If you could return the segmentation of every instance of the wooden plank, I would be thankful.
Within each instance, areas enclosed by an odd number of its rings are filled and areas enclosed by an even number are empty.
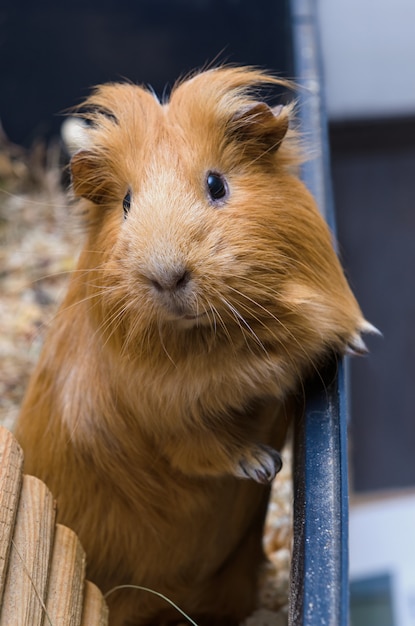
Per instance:
[[[0,626],[42,626],[44,613],[47,582],[51,556],[55,521],[55,507],[53,497],[43,482],[33,476],[24,476],[12,544],[0,618]],[[51,624],[46,620],[45,624]]]
[[[0,426],[0,626],[108,626],[108,609],[102,593],[94,584],[85,581],[85,553],[76,534],[71,530],[59,524],[55,525],[56,512],[53,497],[43,482],[33,476],[22,476],[23,462],[23,452],[13,435],[6,429]]]
[[[84,605],[82,617],[81,626],[108,626],[108,608],[104,598],[100,590],[91,582],[87,581],[85,585],[84,600]]]
[[[4,427],[0,427],[0,605],[3,595],[11,545],[21,488],[22,478],[23,454],[22,450],[13,435]]]
[[[53,626],[81,626],[82,605],[85,575],[85,553],[76,534],[67,527],[57,524],[56,527],[46,604],[46,613]]]

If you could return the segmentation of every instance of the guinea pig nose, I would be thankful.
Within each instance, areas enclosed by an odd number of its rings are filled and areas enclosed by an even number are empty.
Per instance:
[[[181,269],[177,270],[172,270],[168,272],[164,272],[159,274],[157,278],[153,277],[151,278],[151,282],[157,291],[176,291],[184,288],[190,281],[191,275],[189,271],[185,269]]]

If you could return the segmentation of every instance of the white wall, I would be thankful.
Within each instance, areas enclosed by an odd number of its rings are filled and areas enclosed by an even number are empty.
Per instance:
[[[395,616],[395,623],[399,626],[415,626],[415,494],[409,494],[400,496],[381,498],[377,501],[365,502],[352,506],[350,510],[350,572],[351,580],[362,579],[376,575],[388,574],[392,576],[393,605]]]
[[[415,0],[317,0],[319,23],[322,47],[329,118],[336,120],[359,118],[410,115],[415,117]]]

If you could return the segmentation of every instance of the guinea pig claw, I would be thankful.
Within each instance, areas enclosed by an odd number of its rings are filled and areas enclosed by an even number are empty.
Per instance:
[[[269,484],[275,477],[282,467],[282,460],[279,452],[268,446],[261,445],[248,452],[239,462],[234,475],[241,478],[251,479],[260,484]]]
[[[372,324],[366,320],[364,320],[361,325],[360,328],[360,332],[367,334],[371,334],[379,336],[383,336],[380,330],[378,329]]]
[[[365,320],[364,320],[361,325],[359,329],[360,332],[355,334],[350,340],[347,344],[345,350],[345,354],[351,356],[362,356],[367,355],[369,351],[367,347],[360,334],[361,333],[372,334],[382,336],[382,333],[374,326]]]
[[[351,356],[362,356],[368,354],[368,348],[363,340],[359,335],[355,335],[348,343],[345,350],[345,354]]]

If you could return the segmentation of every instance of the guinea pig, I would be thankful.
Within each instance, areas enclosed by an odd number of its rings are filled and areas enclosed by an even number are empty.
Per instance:
[[[280,454],[304,379],[336,354],[365,351],[361,333],[374,330],[365,319],[349,287],[333,247],[331,234],[306,188],[297,176],[298,142],[292,127],[293,106],[271,107],[258,99],[258,86],[282,82],[256,69],[221,67],[196,74],[176,85],[168,102],[160,103],[152,92],[132,84],[106,84],[95,89],[79,114],[86,120],[81,147],[71,159],[72,186],[85,226],[85,242],[64,300],[46,338],[41,357],[29,385],[15,431],[25,453],[25,471],[44,480],[57,498],[58,520],[76,530],[87,553],[88,576],[105,592],[119,585],[142,585],[168,597],[200,624],[236,625],[255,609],[258,572],[264,557],[261,540],[271,482],[281,467]],[[178,612],[155,594],[128,588],[108,595],[111,626],[143,626],[178,622]]]

